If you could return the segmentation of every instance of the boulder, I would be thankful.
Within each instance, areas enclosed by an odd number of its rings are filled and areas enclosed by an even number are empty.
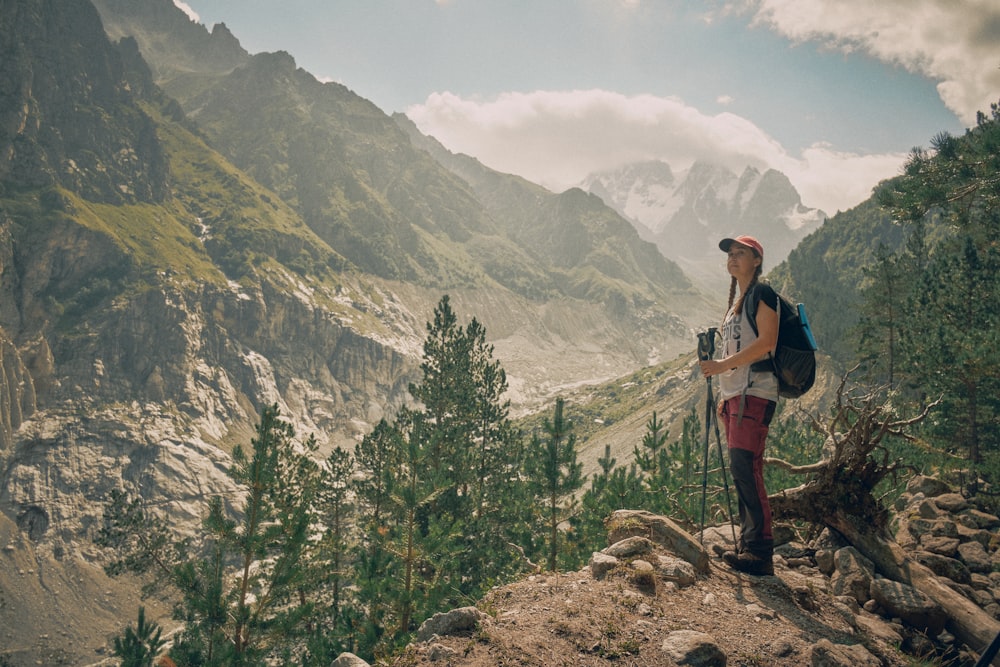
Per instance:
[[[664,653],[676,664],[694,667],[726,667],[728,659],[726,653],[722,650],[712,636],[701,632],[690,630],[679,630],[670,633],[664,640],[661,646]]]
[[[822,639],[813,646],[810,655],[810,667],[881,667],[882,662],[862,645],[855,645],[833,644],[829,639]]]
[[[958,558],[961,562],[965,564],[969,571],[973,573],[987,574],[992,571],[992,562],[989,554],[981,543],[977,541],[970,541],[958,545],[956,550]]]
[[[946,537],[957,538],[959,533],[956,522],[948,518],[940,518],[928,519],[923,517],[911,519],[908,523],[908,529],[919,541],[927,536]]]
[[[836,552],[834,556],[835,569],[831,577],[831,590],[836,595],[847,595],[853,597],[861,605],[869,599],[869,591],[874,572],[874,566],[870,560],[866,558],[854,547],[844,547]]]
[[[653,542],[645,537],[632,536],[623,539],[602,550],[602,553],[621,559],[648,554],[652,552],[655,546]]]
[[[645,560],[637,559],[631,562],[629,570],[629,581],[641,591],[650,594],[655,594],[656,588],[656,571],[653,565]]]
[[[603,579],[607,574],[611,570],[618,566],[619,560],[614,557],[601,552],[593,552],[589,565],[592,576],[596,579]]]
[[[959,515],[958,519],[965,525],[970,527],[991,530],[1000,527],[1000,519],[995,515],[984,512],[977,509],[967,509]]]
[[[424,622],[419,628],[416,635],[417,641],[422,642],[427,641],[435,635],[442,636],[457,634],[474,630],[480,621],[486,618],[486,614],[473,606],[454,609],[448,612],[435,614]]]
[[[908,625],[918,630],[927,632],[931,636],[936,636],[943,630],[948,617],[941,607],[915,588],[902,583],[881,578],[872,581],[870,591],[871,597],[886,611],[888,616],[899,618]]]
[[[330,667],[370,667],[369,663],[352,653],[348,652],[341,653],[331,664]]]
[[[682,587],[690,586],[694,584],[697,576],[693,566],[688,562],[678,558],[666,555],[659,555],[655,564],[657,575],[664,580],[673,582]]]
[[[688,533],[669,518],[640,510],[618,510],[613,512],[609,520],[609,540],[613,543],[632,536],[642,536],[650,539],[693,565],[698,573],[707,573],[709,569],[709,556],[706,550]]]
[[[926,535],[920,539],[920,547],[929,552],[948,557],[954,557],[960,544],[959,538],[930,535]]]
[[[945,493],[934,498],[934,503],[942,510],[951,513],[957,513],[962,511],[969,507],[969,502],[961,494],[955,493]]]
[[[916,475],[907,482],[906,490],[908,493],[915,494],[921,493],[926,497],[934,497],[953,492],[952,489],[947,483],[939,479],[922,475]]]
[[[958,560],[938,554],[925,551],[916,551],[912,555],[915,560],[928,568],[936,575],[950,580],[959,584],[969,584],[971,580],[971,575],[967,566]]]

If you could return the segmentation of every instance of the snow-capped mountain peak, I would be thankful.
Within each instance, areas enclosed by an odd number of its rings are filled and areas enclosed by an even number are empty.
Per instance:
[[[820,226],[826,218],[824,211],[804,206],[798,193],[787,177],[778,171],[747,166],[739,176],[724,166],[696,161],[687,170],[675,171],[661,160],[626,165],[619,169],[590,175],[581,183],[581,188],[597,195],[635,225],[646,238],[655,242],[665,256],[692,270],[695,278],[711,264],[711,271],[718,272],[718,239],[737,234],[749,234],[758,238],[765,247],[767,268],[783,261],[800,240]]]

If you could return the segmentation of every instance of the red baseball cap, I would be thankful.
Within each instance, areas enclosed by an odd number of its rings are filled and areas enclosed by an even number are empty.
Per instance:
[[[759,257],[763,258],[763,248],[761,243],[754,237],[746,235],[742,235],[734,238],[726,238],[719,242],[720,249],[724,252],[728,252],[732,244],[736,243],[753,249]]]

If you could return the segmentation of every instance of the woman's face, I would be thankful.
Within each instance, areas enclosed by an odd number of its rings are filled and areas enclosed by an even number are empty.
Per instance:
[[[751,278],[756,271],[757,266],[761,264],[761,258],[757,257],[752,249],[746,246],[736,243],[732,243],[728,251],[727,268],[730,274],[738,279],[743,278]]]

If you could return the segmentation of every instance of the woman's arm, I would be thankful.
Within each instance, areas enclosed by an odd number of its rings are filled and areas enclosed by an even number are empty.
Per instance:
[[[717,375],[731,369],[758,361],[769,353],[773,353],[776,347],[778,332],[778,313],[772,308],[761,300],[758,306],[756,317],[758,337],[751,345],[724,359],[701,361],[701,367],[704,377]]]

